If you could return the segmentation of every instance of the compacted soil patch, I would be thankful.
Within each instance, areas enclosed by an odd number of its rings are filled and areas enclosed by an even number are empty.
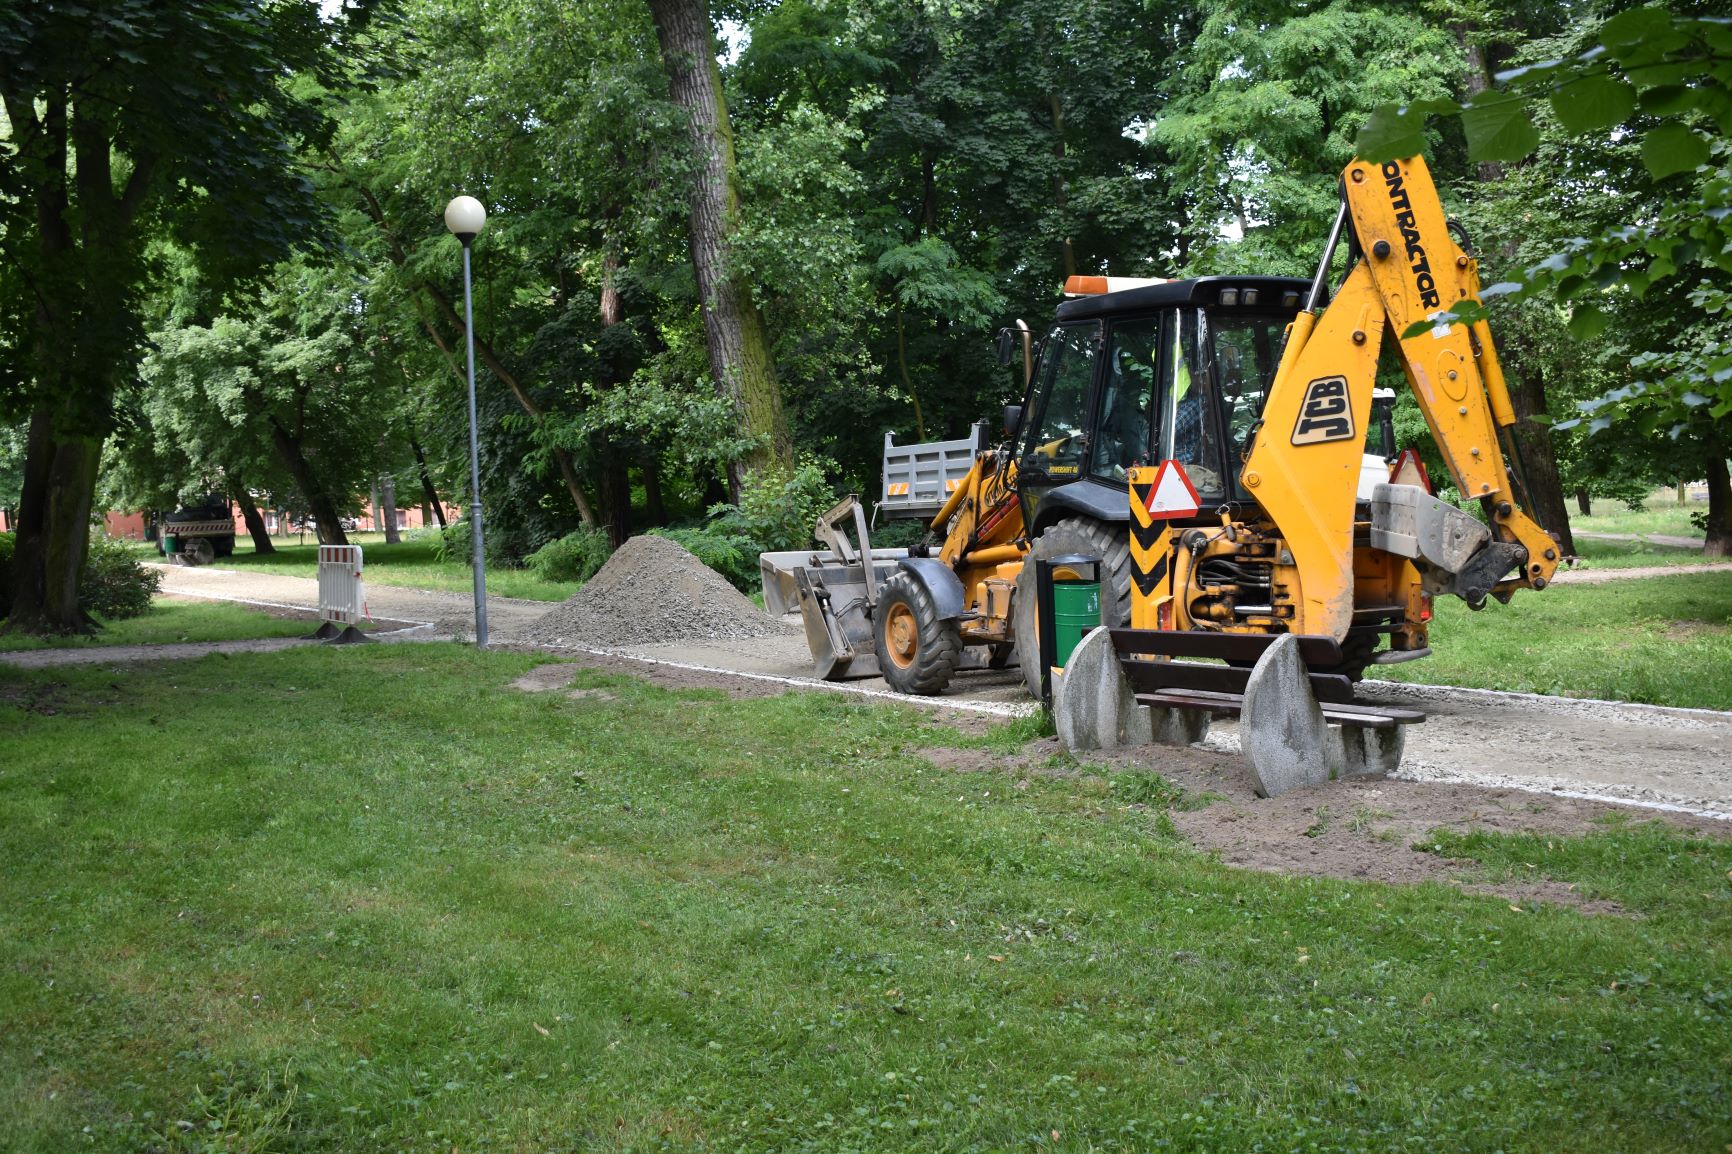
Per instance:
[[[961,772],[1002,772],[1016,782],[1032,776],[1096,776],[1111,782],[1133,775],[1157,774],[1172,784],[1175,801],[1165,811],[1174,831],[1197,848],[1218,854],[1222,863],[1266,872],[1407,884],[1432,880],[1517,901],[1547,902],[1599,913],[1621,913],[1616,903],[1583,899],[1568,886],[1536,875],[1531,881],[1485,884],[1476,881],[1477,863],[1455,859],[1430,849],[1436,831],[1580,835],[1620,821],[1658,819],[1687,830],[1723,838],[1732,837],[1732,822],[1506,789],[1401,780],[1347,780],[1297,790],[1269,800],[1254,796],[1248,771],[1236,755],[1194,746],[1068,756],[1055,737],[1034,740],[1012,755],[975,749],[929,748],[919,752],[937,766]],[[1135,807],[1137,791],[1113,791],[1116,804]]]

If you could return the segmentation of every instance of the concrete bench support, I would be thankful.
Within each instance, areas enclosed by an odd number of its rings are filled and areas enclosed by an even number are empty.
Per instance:
[[[1259,796],[1273,797],[1290,790],[1343,777],[1382,777],[1398,767],[1404,744],[1404,725],[1384,727],[1330,725],[1312,692],[1295,636],[1283,636],[1271,644],[1254,668],[1246,688],[1240,719],[1241,748],[1253,774],[1255,790]]]
[[[1073,652],[1063,672],[1053,680],[1053,711],[1059,738],[1067,750],[1082,751],[1151,744],[1186,745],[1205,739],[1209,729],[1209,714],[1193,709],[1153,708],[1139,704],[1123,672],[1109,630],[1101,627],[1090,632]]]

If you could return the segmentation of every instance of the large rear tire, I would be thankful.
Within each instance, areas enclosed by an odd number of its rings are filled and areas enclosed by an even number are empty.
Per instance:
[[[1049,526],[1035,539],[1018,578],[1013,608],[1014,646],[1029,693],[1039,697],[1041,678],[1038,630],[1038,612],[1034,561],[1076,553],[1101,558],[1101,606],[1103,626],[1121,627],[1129,623],[1131,571],[1127,528],[1080,517],[1064,519]],[[1054,576],[1064,576],[1062,569]]]
[[[1316,669],[1311,672],[1338,674],[1347,676],[1351,682],[1357,683],[1362,680],[1366,669],[1381,640],[1381,636],[1374,634],[1350,635],[1341,645],[1343,660],[1336,666]]]
[[[880,671],[886,682],[897,692],[915,695],[935,695],[946,689],[959,665],[962,652],[958,620],[939,620],[930,594],[911,572],[904,570],[894,574],[882,585],[874,617],[874,633]]]

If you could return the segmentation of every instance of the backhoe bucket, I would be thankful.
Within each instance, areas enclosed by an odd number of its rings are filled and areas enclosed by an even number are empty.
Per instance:
[[[828,681],[878,676],[872,613],[879,586],[896,571],[907,549],[871,549],[864,515],[854,498],[847,498],[819,519],[814,535],[832,547],[824,551],[786,551],[759,554],[766,611],[779,616],[798,608],[817,675]],[[850,540],[844,525],[851,520],[856,539]]]

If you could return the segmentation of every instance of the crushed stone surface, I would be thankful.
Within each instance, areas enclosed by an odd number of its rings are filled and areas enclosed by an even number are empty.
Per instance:
[[[1565,570],[1561,569],[1555,574],[1554,583],[1569,584],[1601,584],[1625,580],[1705,573],[1732,573],[1732,563],[1695,563],[1689,564],[1619,568],[1590,569],[1586,568]]]
[[[551,645],[590,645],[611,648],[684,640],[776,637],[790,633],[793,627],[765,613],[726,580],[672,540],[646,534],[628,540],[578,592],[521,631],[516,640]]]

